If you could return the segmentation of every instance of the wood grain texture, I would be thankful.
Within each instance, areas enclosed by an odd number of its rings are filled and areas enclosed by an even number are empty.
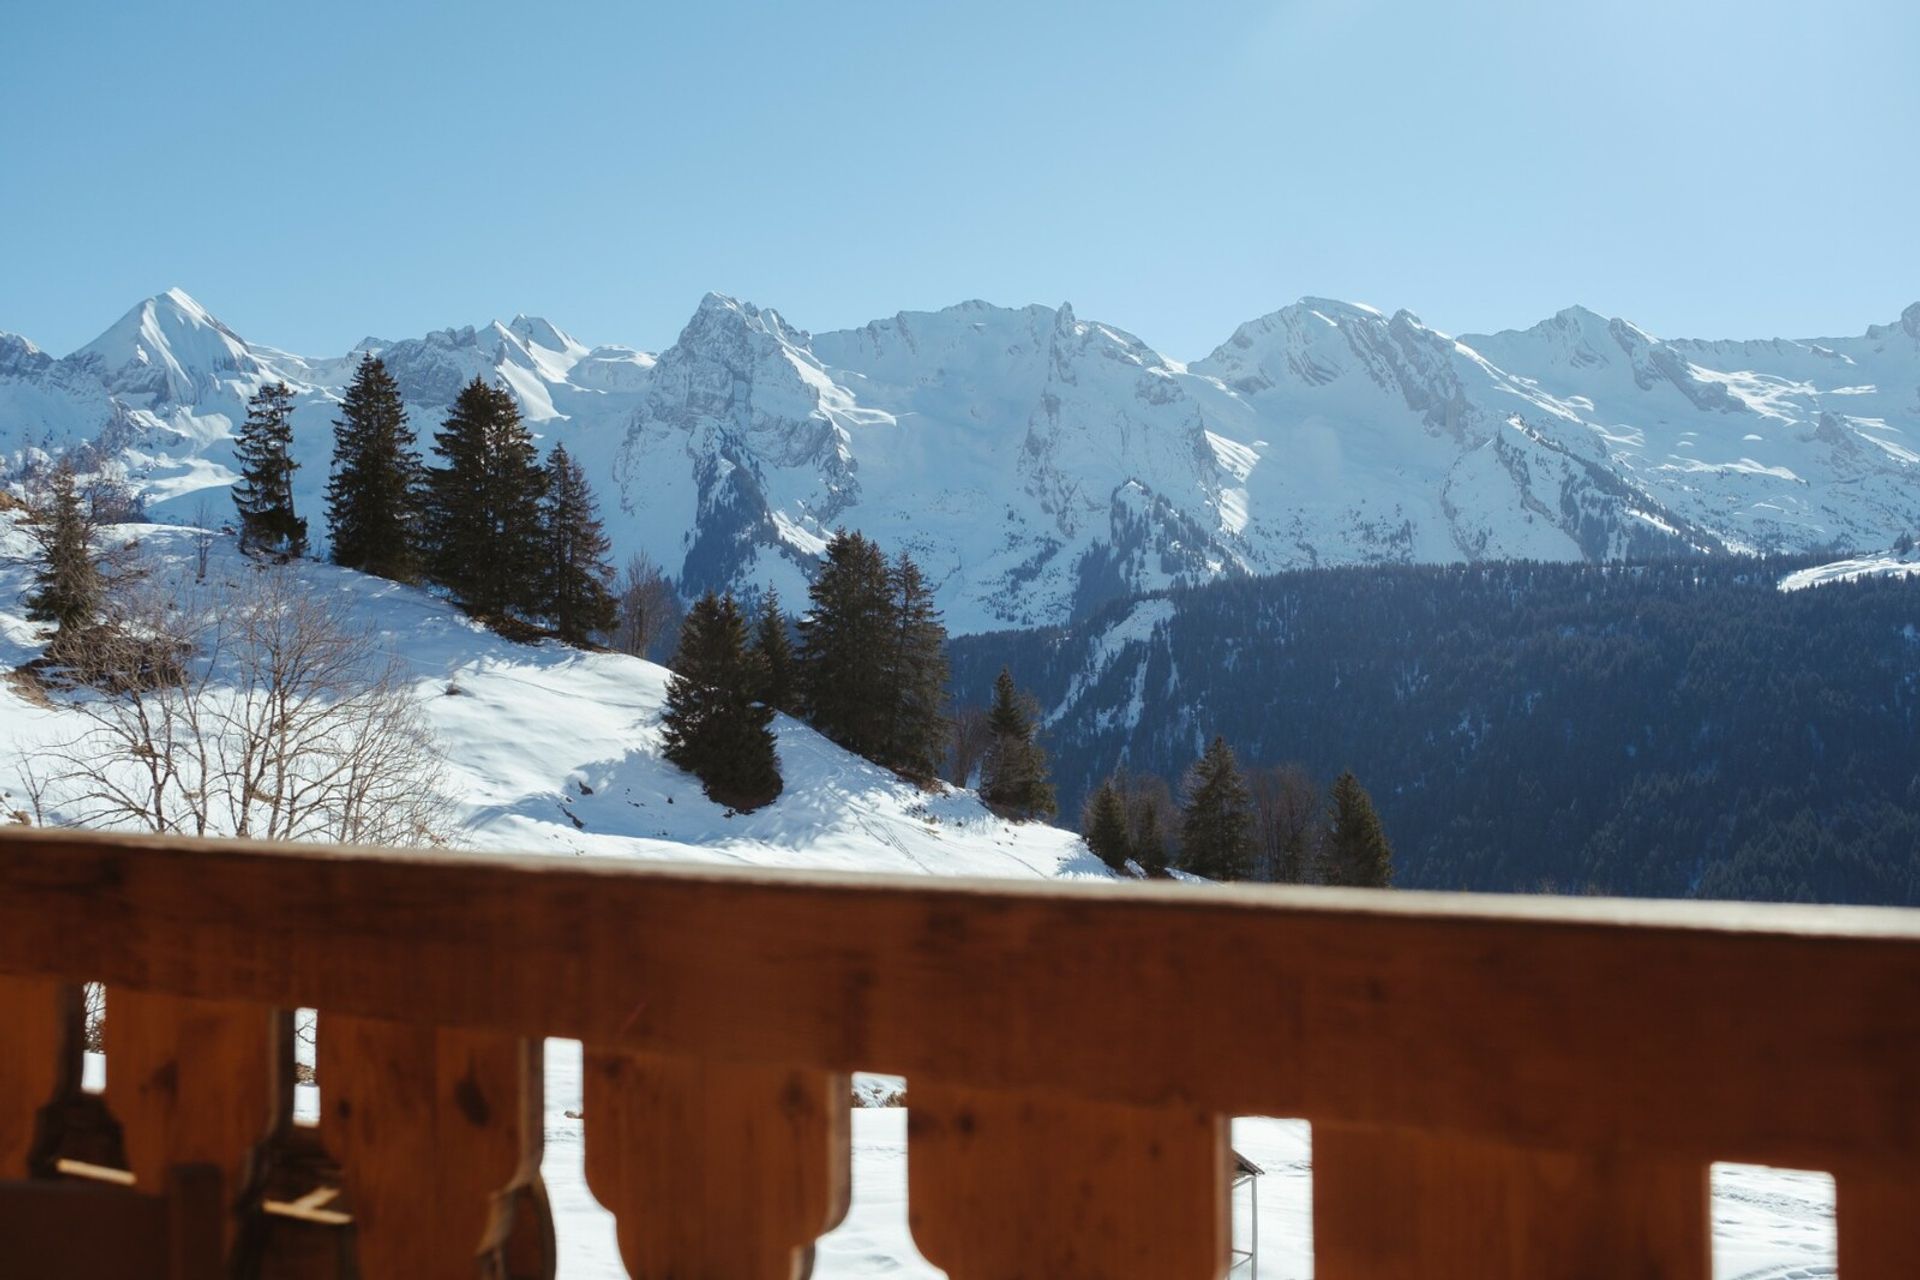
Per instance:
[[[112,991],[104,1038],[109,1064],[107,1102],[121,1123],[126,1152],[138,1186],[152,1194],[163,1190],[174,1166],[203,1163],[217,1167],[229,1188],[242,1185],[252,1151],[274,1125],[274,1033],[278,1025],[270,1008],[241,1002],[196,1000],[137,991]]]
[[[49,981],[0,976],[0,1178],[22,1178],[28,1173],[28,1157],[34,1143],[38,1113],[63,1090],[77,1087],[80,1049],[74,1024],[79,993],[71,987]]]
[[[1752,1161],[1807,1169],[1900,1158],[1920,1142],[1920,913],[1856,908],[1528,899],[1310,889],[995,884],[652,867],[612,861],[456,857],[20,830],[0,833],[0,972],[54,979],[98,975],[119,986],[398,1019],[428,1014],[451,1025],[742,1064],[876,1070],[1005,1091],[1044,1089],[1101,1101],[1501,1136],[1518,1145]]]
[[[1836,1219],[1839,1269],[1842,1280],[1912,1280],[1920,1275],[1920,1167],[1910,1167],[1904,1174],[1872,1172],[1853,1174],[1843,1170],[1836,1175]]]
[[[803,1275],[813,1242],[841,1221],[850,1195],[850,1083],[846,1075],[793,1069],[715,1064],[658,1055],[586,1050],[583,1085],[587,1180],[597,1200],[616,1216],[621,1253],[633,1280],[794,1280]]]
[[[0,1184],[0,1275],[23,1280],[168,1280],[168,1206],[164,1198],[92,1183],[49,1180]]]
[[[29,1280],[219,1280],[224,1274],[222,1252],[223,1182],[218,1170],[207,1164],[171,1169],[159,1195],[93,1183],[68,1181],[0,1182],[0,1276]]]
[[[909,1086],[909,1209],[912,1232],[921,1253],[955,1280],[1111,1280],[1115,1277],[1152,1277],[1156,1280],[1214,1280],[1226,1271],[1231,1237],[1227,1119],[1184,1107],[1150,1109],[937,1085],[916,1079]]]
[[[537,1181],[542,1141],[540,1044],[508,1036],[322,1014],[317,1041],[317,1070],[322,1102],[321,1137],[341,1168],[362,1276],[420,1280],[474,1280],[487,1265],[495,1275],[541,1279],[552,1275],[551,1219],[528,1225],[543,1237],[532,1246],[536,1270],[509,1273],[496,1262],[507,1241],[494,1226],[495,1214],[514,1215],[518,1191]]]
[[[225,1190],[229,1183],[218,1165],[206,1163],[179,1164],[168,1170],[165,1182],[167,1214],[167,1275],[170,1280],[220,1280],[224,1272],[228,1218]]]
[[[1315,1125],[1312,1135],[1315,1276],[1323,1280],[1419,1280],[1439,1276],[1474,1277],[1478,1280],[1627,1280],[1706,1280],[1711,1273],[1708,1167],[1705,1163],[1603,1155],[1534,1151],[1460,1137]]]

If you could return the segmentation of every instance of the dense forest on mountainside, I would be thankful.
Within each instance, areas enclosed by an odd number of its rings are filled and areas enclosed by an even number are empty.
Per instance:
[[[1875,579],[1782,593],[1775,583],[1804,560],[1719,558],[1628,567],[1526,563],[1323,570],[1235,580],[1112,604],[1073,627],[957,638],[951,646],[952,686],[961,704],[985,704],[1003,663],[1047,710],[1043,735],[1067,814],[1117,765],[1177,779],[1216,732],[1249,764],[1299,762],[1323,780],[1351,768],[1369,788],[1395,846],[1399,886],[1920,904],[1920,579]]]

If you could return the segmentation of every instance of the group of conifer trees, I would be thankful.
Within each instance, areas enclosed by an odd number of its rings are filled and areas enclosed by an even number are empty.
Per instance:
[[[561,639],[578,643],[613,626],[615,610],[606,538],[583,469],[557,444],[543,466],[511,393],[477,378],[462,389],[433,441],[441,466],[424,464],[396,382],[377,355],[359,365],[335,422],[333,466],[326,493],[333,559],[346,567],[404,582],[430,581],[470,613],[501,627],[544,621]],[[801,716],[836,743],[917,782],[932,782],[947,744],[945,633],[924,575],[908,554],[888,559],[874,542],[855,531],[833,537],[809,591],[809,612],[793,627],[770,590],[751,619],[732,596],[710,593],[694,604],[681,626],[664,719],[666,756],[699,777],[710,796],[739,809],[755,808],[779,795],[781,783],[771,726],[775,710]],[[254,396],[237,448],[244,472],[234,491],[244,547],[285,557],[304,554],[305,523],[292,508],[291,391],[276,383]],[[1009,678],[996,696],[986,798],[1001,812],[1024,817],[1050,815],[1055,807],[1029,701],[1018,698]]]
[[[518,629],[544,624],[565,642],[581,643],[613,626],[615,610],[608,542],[582,467],[557,442],[544,462],[510,392],[476,378],[460,391],[433,443],[442,465],[428,467],[421,455],[397,384],[378,356],[367,355],[356,370],[334,425],[333,465],[325,495],[334,562],[401,582],[426,581],[443,588],[464,610],[498,627]],[[305,554],[306,522],[293,511],[290,389],[271,384],[254,395],[236,446],[243,473],[234,488],[242,548],[286,557]]]
[[[1350,771],[1339,775],[1321,806],[1294,805],[1294,821],[1277,820],[1273,810],[1286,807],[1280,797],[1254,794],[1224,738],[1215,737],[1184,778],[1177,849],[1170,852],[1165,833],[1170,792],[1159,780],[1117,774],[1105,780],[1088,799],[1082,817],[1082,833],[1094,855],[1117,870],[1133,862],[1149,875],[1162,874],[1170,867],[1213,880],[1265,879],[1286,882],[1386,888],[1393,882],[1392,848],[1369,795]]]
[[[809,592],[809,611],[791,630],[776,593],[768,592],[751,624],[731,594],[708,593],[692,607],[682,625],[664,719],[668,758],[700,777],[709,796],[738,808],[751,808],[775,798],[781,787],[771,727],[774,710],[796,714],[839,745],[918,783],[932,782],[947,738],[945,633],[922,572],[904,552],[890,562],[875,543],[860,533],[841,531],[832,538]]]
[[[809,591],[810,611],[798,624],[799,643],[796,655],[796,690],[802,714],[816,729],[840,745],[919,783],[933,780],[946,745],[946,633],[921,570],[905,552],[889,562],[876,543],[858,533],[842,532],[832,539]]]

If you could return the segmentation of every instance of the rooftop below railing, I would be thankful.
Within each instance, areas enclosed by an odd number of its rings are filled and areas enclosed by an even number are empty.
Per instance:
[[[908,1076],[910,1216],[919,1249],[955,1280],[1219,1277],[1229,1261],[1227,1119],[1253,1113],[1311,1120],[1317,1277],[1704,1277],[1710,1273],[1707,1166],[1729,1159],[1833,1171],[1844,1280],[1920,1277],[1920,911],[1121,884],[1029,885],[697,870],[572,859],[473,857],[18,830],[0,836],[0,1178],[91,1176],[157,1195],[203,1165],[226,1180],[223,1275],[404,1277],[549,1277],[555,1252],[541,1184],[541,1037],[584,1041],[586,1170],[634,1277],[794,1277],[847,1207],[851,1070]],[[292,1008],[319,1008],[320,1127],[292,1124]],[[80,1090],[80,992],[84,981],[108,984],[105,1099]],[[28,1257],[0,1239],[0,1275],[58,1276],[58,1258]]]

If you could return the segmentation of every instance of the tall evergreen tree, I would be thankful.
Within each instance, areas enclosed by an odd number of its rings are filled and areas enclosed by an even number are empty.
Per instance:
[[[27,527],[39,548],[41,563],[34,573],[33,588],[24,599],[27,619],[53,625],[48,650],[49,657],[62,663],[74,660],[85,635],[97,625],[106,590],[106,579],[92,542],[94,526],[70,463],[63,458],[53,470],[45,497],[34,505]]]
[[[544,587],[541,508],[546,482],[531,432],[524,426],[512,394],[476,378],[461,390],[434,442],[446,465],[428,471],[425,527],[429,578],[447,588],[457,603],[477,617],[496,619],[537,614],[541,607]]]
[[[888,674],[883,659],[893,649],[895,624],[886,562],[878,547],[859,533],[839,532],[829,542],[823,563],[809,590],[810,612],[799,621],[799,695],[803,711],[816,729],[846,749],[875,760],[882,759],[893,720]]]
[[[298,465],[291,457],[292,391],[283,381],[264,386],[248,401],[248,411],[236,441],[235,451],[241,465],[241,479],[232,487],[233,499],[240,518],[239,540],[242,551],[262,551],[282,557],[301,557],[306,551],[306,521],[295,514],[291,477]]]
[[[1181,856],[1182,868],[1194,874],[1221,881],[1246,878],[1251,869],[1253,848],[1251,800],[1232,751],[1218,735],[1189,773],[1186,784],[1186,805],[1182,821]]]
[[[1031,697],[1018,692],[1009,669],[1004,666],[995,681],[994,702],[988,713],[989,743],[983,769],[981,794],[984,801],[1001,813],[1026,818],[1051,816],[1057,809],[1053,788],[1047,778],[1045,751],[1036,743],[1037,718]]]
[[[1328,806],[1330,819],[1323,859],[1323,877],[1326,883],[1356,887],[1389,888],[1393,877],[1392,850],[1370,797],[1351,771],[1343,772],[1330,789]]]
[[[753,650],[759,665],[761,683],[758,698],[768,707],[791,714],[797,711],[797,676],[796,661],[788,631],[788,626],[777,592],[770,588],[762,599],[754,635]]]
[[[1116,870],[1122,869],[1133,854],[1124,803],[1110,779],[1103,782],[1088,801],[1083,818],[1083,836],[1090,850],[1107,866]]]
[[[612,628],[616,619],[616,601],[610,586],[614,572],[607,558],[611,548],[583,469],[558,442],[548,458],[542,518],[544,553],[542,609],[561,640],[575,645]]]
[[[327,500],[333,558],[337,564],[400,581],[417,581],[421,568],[419,533],[422,475],[421,462],[397,385],[379,357],[364,356],[344,396],[340,418],[335,420],[335,444]]]
[[[893,634],[885,681],[891,712],[889,729],[880,762],[919,782],[928,782],[936,777],[950,724],[944,714],[948,668],[945,653],[946,633],[921,570],[906,553],[901,553],[887,572]]]
[[[682,626],[663,716],[666,757],[701,779],[708,797],[742,811],[758,807],[776,798],[782,788],[771,725],[774,710],[754,697],[759,681],[756,662],[746,646],[746,622],[731,595],[719,597],[710,592],[693,606]]]

